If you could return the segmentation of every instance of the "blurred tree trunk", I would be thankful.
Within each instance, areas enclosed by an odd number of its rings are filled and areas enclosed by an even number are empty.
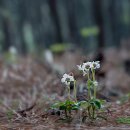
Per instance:
[[[61,31],[60,23],[57,10],[56,8],[57,0],[49,0],[49,3],[51,11],[51,15],[53,19],[53,21],[57,29],[56,28],[57,38],[57,42],[61,43],[62,42],[62,38]]]
[[[10,45],[11,47],[11,43],[10,32],[10,27],[7,19],[4,19],[3,22],[3,32],[5,37],[5,41],[3,42],[7,43],[2,45],[4,46],[2,46],[4,50],[7,50]]]
[[[79,46],[80,40],[80,36],[77,25],[76,14],[77,16],[76,11],[77,13],[76,9],[76,5],[77,1],[75,0],[73,0],[69,1],[71,0],[66,0],[66,7],[68,18],[68,25],[70,29],[69,36],[70,34],[70,40],[72,43],[76,43],[77,45],[78,46]]]
[[[0,0],[0,28],[1,26],[0,35],[0,40],[1,44],[0,49],[1,47],[6,50],[12,45],[17,47],[19,51],[25,51],[31,49],[26,49],[30,46],[36,46],[32,48],[44,49],[42,47],[48,47],[54,43],[69,43],[71,42],[75,44],[79,47],[85,48],[88,51],[86,52],[93,51],[96,49],[114,45],[118,46],[122,38],[130,37],[130,0],[99,0],[36,0]],[[28,45],[27,40],[25,33],[29,28],[30,32],[26,34],[30,34],[33,44]],[[27,23],[30,25],[26,26],[26,24]],[[100,32],[97,32],[99,28]]]
[[[99,49],[104,48],[104,41],[105,43],[104,38],[104,25],[102,15],[102,1],[100,0],[101,1],[97,1],[93,0],[93,4],[95,19],[96,23],[98,26],[100,31],[98,35],[98,50],[101,50]]]

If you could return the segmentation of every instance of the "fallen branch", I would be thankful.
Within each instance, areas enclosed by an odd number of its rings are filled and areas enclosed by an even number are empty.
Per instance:
[[[36,101],[33,105],[23,110],[18,110],[17,113],[19,113],[21,116],[26,117],[26,112],[32,110],[36,105]]]

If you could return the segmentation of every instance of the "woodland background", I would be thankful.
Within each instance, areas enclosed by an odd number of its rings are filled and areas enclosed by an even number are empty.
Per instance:
[[[78,47],[81,47],[89,51],[104,47],[114,46],[118,47],[124,42],[129,41],[130,31],[130,0],[36,0],[0,0],[0,51],[8,50],[9,46],[15,46],[20,53],[27,52],[35,52],[42,48],[47,48],[54,44],[71,44]]]

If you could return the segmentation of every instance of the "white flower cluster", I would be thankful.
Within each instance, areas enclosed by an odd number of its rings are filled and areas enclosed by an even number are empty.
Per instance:
[[[86,76],[84,75],[88,74],[89,70],[92,69],[90,70],[95,69],[96,69],[100,68],[100,64],[99,61],[94,61],[92,62],[88,62],[84,63],[81,65],[77,65],[79,70],[83,72],[83,76]]]
[[[95,61],[91,62],[88,62],[84,63],[81,65],[77,65],[79,70],[83,72],[83,76],[86,76],[84,75],[88,74],[89,70],[97,69],[100,68],[100,64],[99,61]],[[70,82],[74,82],[74,77],[68,74],[64,74],[61,80],[61,82],[68,86],[69,84],[70,86]],[[94,82],[95,86],[97,86],[97,82],[96,81]]]
[[[74,81],[74,77],[67,74],[64,74],[61,80],[61,82],[68,86],[69,85],[71,84],[69,83]]]

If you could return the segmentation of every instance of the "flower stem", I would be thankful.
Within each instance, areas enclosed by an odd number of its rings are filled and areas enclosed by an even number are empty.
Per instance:
[[[95,71],[96,70],[92,69],[92,77],[93,83],[95,80]],[[94,84],[94,97],[96,100],[96,86]]]
[[[91,99],[90,88],[88,85],[88,95],[89,99]]]
[[[70,96],[70,86],[68,86],[68,95],[69,101],[71,99]]]
[[[95,116],[95,107],[94,106],[92,107],[93,111],[92,117],[94,120]]]
[[[65,114],[66,118],[68,117],[66,108],[65,110]]]
[[[95,80],[95,71],[96,70],[92,69],[92,76],[94,82]]]
[[[90,119],[91,117],[90,106],[88,106],[88,115]]]
[[[91,99],[91,93],[89,83],[87,82],[88,94],[88,98]],[[90,79],[89,73],[87,74],[88,82]]]
[[[76,83],[76,79],[74,82],[74,96],[76,103],[77,101],[77,94]]]
[[[88,75],[87,79],[88,77],[88,81],[90,78],[89,73],[88,71],[87,77]]]

